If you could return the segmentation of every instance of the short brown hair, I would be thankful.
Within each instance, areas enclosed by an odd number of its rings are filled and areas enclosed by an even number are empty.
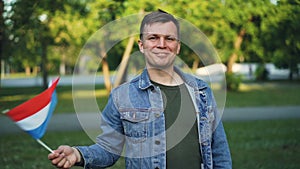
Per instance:
[[[178,20],[172,15],[160,9],[157,9],[159,10],[150,13],[145,16],[142,21],[140,27],[140,39],[144,38],[143,37],[143,32],[145,25],[150,25],[154,23],[163,23],[170,22],[170,21],[174,23],[177,29],[177,34],[179,39],[180,37],[180,26]]]

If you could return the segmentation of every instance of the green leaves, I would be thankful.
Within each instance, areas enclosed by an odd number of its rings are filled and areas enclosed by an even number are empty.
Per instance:
[[[239,0],[229,0],[223,1],[219,0],[203,1],[175,0],[162,1],[160,0],[142,0],[138,2],[126,0],[100,0],[96,1],[86,0],[78,0],[74,1],[68,0],[45,0],[41,1],[35,0],[28,1],[24,0],[18,0],[10,4],[6,3],[5,22],[5,32],[9,43],[6,43],[6,47],[14,50],[5,51],[6,55],[15,58],[10,60],[15,62],[23,62],[27,59],[33,65],[39,65],[38,61],[41,54],[41,42],[46,41],[49,46],[47,53],[50,61],[59,59],[60,55],[65,55],[67,62],[66,64],[72,67],[81,48],[90,37],[94,33],[108,23],[119,18],[139,13],[145,14],[147,12],[160,8],[192,23],[205,34],[217,50],[222,61],[227,63],[231,55],[236,53],[238,56],[237,60],[261,62],[266,62],[273,61],[277,63],[284,62],[287,67],[291,66],[291,61],[284,58],[290,58],[293,63],[300,63],[299,59],[294,58],[299,55],[300,44],[298,41],[300,38],[299,32],[300,6],[298,1],[286,0],[281,0],[276,4],[272,3],[268,0],[253,0],[249,1]],[[192,52],[187,50],[182,52],[185,54],[182,58],[190,67],[197,58]],[[245,32],[239,49],[235,49],[235,44],[238,36],[243,29]],[[122,53],[127,43],[122,43],[113,53]],[[113,65],[118,65],[119,59],[112,59]],[[121,33],[121,29],[116,29],[116,34]],[[110,34],[111,38],[114,39],[114,34]]]

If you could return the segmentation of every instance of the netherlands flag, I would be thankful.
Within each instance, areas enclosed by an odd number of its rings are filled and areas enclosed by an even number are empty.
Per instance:
[[[59,78],[57,78],[49,87],[49,88],[33,98],[12,109],[6,113],[19,127],[28,133],[34,138],[36,139],[40,139],[44,134],[46,130],[49,121],[55,108],[57,102],[57,98],[55,90],[57,84],[59,80]]]

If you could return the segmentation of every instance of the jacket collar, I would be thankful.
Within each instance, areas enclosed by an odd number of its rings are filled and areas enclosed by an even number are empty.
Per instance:
[[[154,87],[155,86],[151,83],[150,78],[148,73],[147,68],[145,68],[140,76],[139,81],[139,88],[143,90],[144,90],[150,87]]]
[[[178,68],[175,66],[174,65],[174,70],[183,80],[186,84],[194,88],[201,89],[206,88],[207,86],[207,85],[204,81],[200,80],[200,81],[195,77],[191,75],[187,74],[183,72]],[[145,68],[140,76],[139,81],[139,88],[143,90],[147,89],[151,87],[153,87],[155,86],[151,83],[150,78],[148,73],[147,68]]]

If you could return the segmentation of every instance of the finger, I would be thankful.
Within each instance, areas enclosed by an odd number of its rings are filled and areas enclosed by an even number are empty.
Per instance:
[[[65,148],[65,146],[59,146],[58,149],[53,151],[53,152],[58,153],[60,154],[64,152]]]
[[[54,150],[53,153],[48,154],[48,159],[51,160],[56,158],[59,157],[62,152],[60,151]]]
[[[56,166],[64,159],[65,155],[63,154],[57,154],[59,155],[55,155],[57,156],[51,160],[53,161],[51,161],[53,165],[57,165]]]
[[[57,154],[55,153],[52,153],[48,154],[48,159],[51,160],[52,160],[57,157]]]
[[[65,159],[67,158],[62,158],[57,164],[56,166],[60,168],[62,168],[65,164],[67,160]]]
[[[64,165],[63,168],[66,169],[70,169],[68,168],[72,167],[72,165],[70,161],[68,160],[67,160]]]
[[[48,159],[51,160],[52,160],[60,156],[60,154],[64,151],[60,150],[53,150],[53,152],[49,154],[48,155]]]

